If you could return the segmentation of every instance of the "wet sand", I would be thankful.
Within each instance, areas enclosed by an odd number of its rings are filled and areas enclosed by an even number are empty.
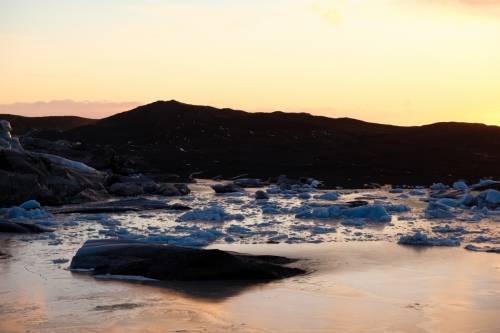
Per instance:
[[[215,244],[210,247],[256,254],[274,254],[305,259],[296,264],[308,269],[311,273],[299,277],[251,286],[226,282],[202,284],[194,283],[148,285],[116,281],[100,281],[84,274],[71,273],[65,269],[69,263],[57,265],[51,261],[62,256],[70,257],[80,244],[76,242],[65,248],[52,247],[40,242],[29,243],[9,238],[0,238],[0,249],[12,256],[0,259],[0,332],[222,332],[500,332],[500,258],[497,254],[468,252],[460,248],[434,248],[418,249],[385,242],[364,242],[305,244]]]

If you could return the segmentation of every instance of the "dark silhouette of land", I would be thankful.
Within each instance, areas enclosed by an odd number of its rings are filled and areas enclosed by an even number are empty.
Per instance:
[[[358,187],[368,183],[426,185],[436,181],[450,182],[460,179],[475,181],[482,177],[500,177],[500,127],[468,123],[438,123],[422,126],[405,127],[370,123],[348,118],[330,118],[301,113],[250,113],[234,110],[184,104],[176,101],[159,101],[97,121],[79,118],[67,118],[48,121],[43,118],[25,118],[12,121],[15,128],[20,125],[42,129],[35,135],[43,139],[78,141],[93,149],[106,146],[130,166],[128,172],[140,172],[152,174],[174,173],[184,178],[194,172],[201,172],[200,177],[220,176],[230,178],[242,174],[254,177],[266,178],[286,174],[292,177],[308,176],[323,180],[330,186]]]
[[[98,120],[74,116],[56,116],[34,117],[26,117],[17,115],[5,114],[0,114],[0,119],[9,121],[13,128],[13,134],[18,135],[26,134],[28,131],[44,130],[65,131],[77,127],[94,123]]]

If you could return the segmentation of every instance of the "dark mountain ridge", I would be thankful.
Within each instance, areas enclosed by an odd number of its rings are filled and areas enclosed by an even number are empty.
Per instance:
[[[401,184],[427,184],[437,181],[453,181],[457,179],[476,180],[481,177],[500,177],[500,127],[465,123],[439,123],[422,126],[404,127],[371,123],[348,118],[331,118],[301,113],[274,112],[270,113],[249,113],[242,111],[184,104],[176,101],[159,101],[88,124],[57,133],[46,134],[46,138],[78,141],[95,145],[109,145],[120,155],[133,162],[138,171],[162,173],[170,172],[185,176],[193,172],[201,171],[205,177],[221,176],[230,177],[246,173],[250,176],[265,178],[282,174],[293,176],[309,176],[324,180],[330,185],[350,186],[355,187],[371,182]]]
[[[16,135],[22,135],[29,131],[46,130],[63,131],[89,124],[95,123],[98,120],[74,116],[56,116],[34,117],[30,117],[8,114],[0,114],[0,119],[6,120],[10,122],[13,128],[13,133]]]

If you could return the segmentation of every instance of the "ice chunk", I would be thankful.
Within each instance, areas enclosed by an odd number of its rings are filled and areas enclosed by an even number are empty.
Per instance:
[[[437,204],[443,205],[451,207],[457,207],[461,205],[461,201],[456,199],[446,198],[442,198],[436,201]]]
[[[366,224],[365,220],[361,219],[349,219],[341,221],[341,224],[345,226],[352,226],[357,228],[361,228]]]
[[[300,199],[304,199],[306,200],[311,198],[311,195],[309,193],[305,192],[301,193],[299,193],[298,198]]]
[[[467,190],[468,188],[467,184],[463,181],[458,181],[454,183],[452,184],[454,185],[452,185],[454,189],[459,190]]]
[[[324,207],[318,207],[313,209],[312,214],[314,218],[322,219],[326,219],[330,218],[330,213],[328,208]]]
[[[323,234],[334,233],[336,232],[336,228],[334,227],[314,226],[311,230],[311,234]]]
[[[242,235],[246,235],[252,233],[252,230],[248,228],[241,226],[233,224],[227,228],[226,231],[227,232],[233,234]]]
[[[403,204],[391,204],[387,205],[384,205],[384,208],[389,212],[397,213],[408,212],[411,210],[410,207],[407,206]]]
[[[431,190],[438,191],[450,189],[448,188],[450,187],[442,183],[435,183],[430,186],[430,187]]]
[[[325,193],[324,193],[320,195],[315,196],[315,199],[323,200],[332,201],[338,200],[339,196],[338,192],[330,191]]]
[[[222,207],[218,205],[214,205],[199,209],[194,209],[183,214],[177,218],[177,221],[195,221],[197,220],[202,221],[206,221],[221,222],[229,220],[243,220],[244,216],[240,214],[234,214],[234,215],[226,213]]]
[[[83,163],[76,161],[67,159],[56,155],[41,153],[37,153],[37,154],[42,156],[54,163],[65,167],[79,171],[85,173],[89,173],[93,174],[96,173],[100,173],[97,170]]]
[[[405,245],[428,246],[460,246],[460,241],[455,238],[431,238],[419,231],[412,235],[407,235],[401,236],[398,242],[400,244]]]
[[[421,190],[414,189],[410,191],[409,194],[413,196],[422,196],[426,194],[426,192]]]
[[[282,192],[282,191],[279,187],[275,185],[273,185],[269,186],[266,190],[266,192],[269,194],[278,194]]]
[[[44,218],[48,217],[48,213],[43,210],[38,208],[27,210],[21,207],[11,207],[13,208],[8,208],[6,212],[6,217],[10,219],[24,218],[25,219],[37,219]]]
[[[358,207],[349,208],[342,211],[342,216],[350,218],[362,218],[367,219],[374,222],[391,222],[391,216],[387,212],[385,208],[381,205],[366,205]]]
[[[441,203],[435,202],[430,202],[424,213],[425,218],[430,219],[450,219],[456,217],[453,213],[449,211],[450,207]]]
[[[37,209],[41,209],[41,206],[39,202],[35,200],[30,200],[23,203],[18,207],[20,207],[26,210]]]
[[[498,191],[493,189],[489,189],[480,193],[477,198],[477,200],[478,206],[483,207],[485,206],[490,207],[494,209],[500,206],[500,191]]]
[[[6,215],[8,216],[6,217],[10,219],[21,218],[26,217],[27,212],[24,208],[18,207],[11,207],[13,208],[9,208]]]

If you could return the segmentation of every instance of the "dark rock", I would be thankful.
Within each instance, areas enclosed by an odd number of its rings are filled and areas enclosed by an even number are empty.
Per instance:
[[[132,199],[126,199],[113,201],[97,202],[80,205],[65,206],[60,208],[48,208],[48,211],[54,214],[85,213],[106,213],[132,211],[157,210],[161,209],[170,210],[189,210],[190,207],[180,204],[167,204],[161,201],[142,198],[136,198]]]
[[[187,185],[182,183],[176,183],[178,184],[174,184],[174,185],[177,189],[181,195],[188,195],[191,191]]]
[[[255,199],[260,200],[265,200],[269,199],[269,195],[265,192],[260,190],[255,192]]]
[[[261,187],[265,185],[260,179],[254,178],[241,178],[233,181],[234,184],[243,188],[254,188]]]
[[[0,221],[0,233],[21,233],[26,234],[33,233],[37,233],[52,232],[53,230],[44,227],[29,223],[17,222],[4,221]]]
[[[500,246],[477,246],[470,244],[469,244],[464,247],[464,248],[470,251],[480,252],[495,253],[500,253]]]
[[[109,198],[110,196],[108,192],[104,190],[96,190],[92,189],[88,188],[90,189],[85,189],[77,194],[73,197],[72,196],[70,204],[78,204],[91,202],[102,201]]]
[[[242,192],[243,190],[241,187],[233,183],[228,183],[230,184],[216,184],[211,186],[212,189],[218,194],[231,193]]]
[[[142,185],[137,183],[124,183],[120,182],[118,183],[114,183],[114,184],[110,186],[109,191],[111,194],[119,196],[135,196],[139,195],[144,194],[144,190]]]
[[[269,280],[285,278],[305,273],[302,269],[282,266],[296,261],[285,257],[267,256],[255,256],[223,251],[215,249],[211,250],[186,248],[169,245],[150,244],[136,241],[110,240],[89,240],[77,252],[71,262],[70,269],[93,269],[93,274],[98,275],[106,274],[117,275],[142,276],[153,279],[169,281],[246,280]]]
[[[352,200],[354,201],[350,201],[346,202],[347,207],[351,208],[363,206],[368,205],[369,203],[368,201],[360,200]]]
[[[158,189],[157,192],[157,194],[165,196],[179,196],[182,194],[181,193],[177,187],[172,184],[161,184]]]
[[[154,182],[148,182],[143,184],[143,189],[144,193],[149,194],[155,194],[159,192],[160,185]]]

